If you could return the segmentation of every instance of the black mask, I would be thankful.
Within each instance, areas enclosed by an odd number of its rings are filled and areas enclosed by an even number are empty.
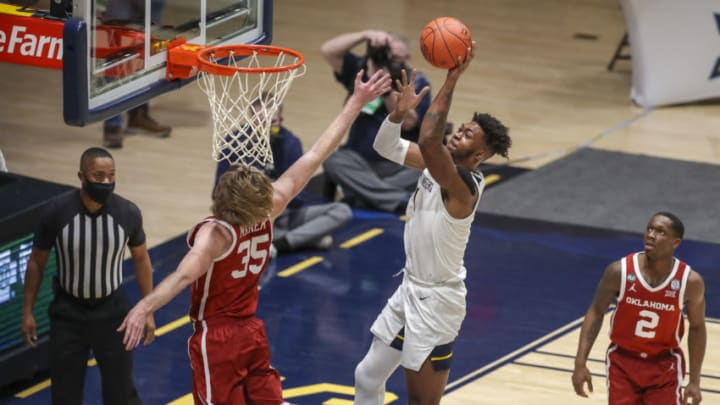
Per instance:
[[[87,181],[83,184],[83,188],[89,197],[95,202],[99,204],[104,205],[108,198],[114,191],[115,183],[99,183]]]

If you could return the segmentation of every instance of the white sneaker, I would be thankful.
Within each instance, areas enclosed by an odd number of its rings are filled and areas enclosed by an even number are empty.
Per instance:
[[[315,246],[317,250],[330,250],[332,247],[334,243],[333,237],[330,235],[326,235],[317,242]]]

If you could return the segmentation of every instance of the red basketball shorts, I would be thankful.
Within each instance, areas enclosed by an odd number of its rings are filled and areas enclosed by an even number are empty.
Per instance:
[[[195,331],[188,341],[188,348],[192,370],[193,380],[192,392],[196,404],[209,404],[220,405],[225,404],[240,405],[251,404],[274,405],[283,404],[280,375],[270,364],[270,351],[263,322],[255,317],[242,319],[232,318],[213,319],[205,321],[195,321],[194,326]]]
[[[684,376],[685,363],[682,350],[676,349],[654,356],[644,356],[638,353],[622,349],[615,345],[611,345],[608,350],[606,362],[608,374],[607,378],[609,401],[609,405],[662,404],[681,404],[681,389]]]

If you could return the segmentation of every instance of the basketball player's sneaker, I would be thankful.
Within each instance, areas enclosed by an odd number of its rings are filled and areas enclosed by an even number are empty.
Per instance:
[[[146,135],[162,138],[169,137],[172,129],[169,126],[161,125],[151,117],[150,118],[148,108],[146,105],[129,111],[128,114],[128,121],[126,131],[126,133],[131,135],[135,134]]]
[[[331,235],[327,235],[322,238],[316,243],[315,248],[319,250],[330,250],[332,247],[334,243],[333,237]]]

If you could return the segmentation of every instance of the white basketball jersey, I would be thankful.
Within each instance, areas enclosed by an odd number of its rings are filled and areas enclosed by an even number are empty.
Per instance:
[[[419,177],[416,192],[411,196],[406,212],[408,217],[404,231],[404,242],[406,258],[405,271],[412,281],[431,284],[439,284],[464,280],[466,276],[466,270],[464,266],[464,255],[469,238],[471,225],[484,187],[484,181],[481,174],[479,178],[474,177],[479,195],[472,213],[465,218],[460,219],[454,218],[448,213],[442,199],[441,187],[432,177],[426,168]]]

